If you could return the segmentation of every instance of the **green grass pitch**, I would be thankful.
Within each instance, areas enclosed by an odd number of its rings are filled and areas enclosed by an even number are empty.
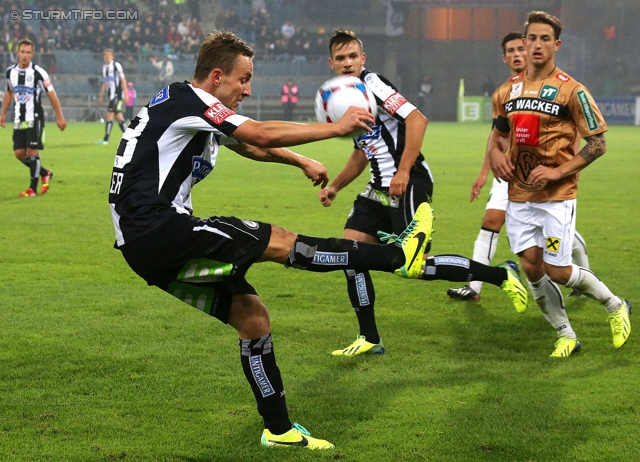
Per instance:
[[[444,295],[451,283],[408,281],[386,274],[375,274],[378,325],[388,351],[383,357],[331,358],[330,352],[351,342],[358,332],[342,273],[312,274],[268,263],[255,265],[247,276],[270,309],[276,351],[283,375],[292,419],[337,446],[332,452],[314,453],[300,449],[261,448],[261,421],[238,360],[237,338],[233,329],[147,285],[131,271],[113,246],[114,234],[107,200],[111,168],[120,133],[115,126],[110,146],[96,146],[105,126],[95,123],[73,123],[62,133],[50,122],[42,163],[56,173],[48,194],[34,198],[17,198],[28,186],[28,170],[13,158],[10,127],[0,132],[0,268],[0,461],[290,461],[333,460],[356,461],[631,461],[640,455],[640,327],[636,327],[625,347],[615,351],[604,309],[589,299],[566,299],[566,309],[583,345],[582,353],[564,360],[548,359],[556,336],[531,300],[526,314],[518,315],[500,290],[487,285],[479,302],[455,302]],[[577,227],[587,241],[592,270],[615,291],[640,307],[640,215],[637,211],[640,133],[639,127],[609,127],[607,154],[581,173]],[[369,177],[365,174],[342,192],[330,208],[323,208],[308,180],[294,167],[248,161],[223,148],[214,172],[193,193],[197,215],[230,215],[275,223],[293,231],[322,236],[341,236],[350,205]],[[490,185],[482,191],[482,202],[468,203],[470,187],[479,170],[490,126],[430,123],[423,149],[435,177],[435,232],[432,252],[471,255]],[[351,151],[351,142],[342,138],[294,148],[297,152],[321,160],[335,178]],[[513,257],[502,235],[495,264]]]

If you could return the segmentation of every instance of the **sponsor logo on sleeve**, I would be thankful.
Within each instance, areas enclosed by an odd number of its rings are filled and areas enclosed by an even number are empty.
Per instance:
[[[194,156],[192,163],[192,186],[203,180],[213,169],[214,165],[202,157],[200,156]]]
[[[165,101],[169,99],[169,87],[166,87],[156,94],[149,104],[149,107],[152,107]]]
[[[396,92],[390,96],[383,102],[382,107],[391,115],[395,115],[398,109],[408,101],[400,94]]]
[[[230,109],[226,107],[220,102],[216,102],[207,109],[204,115],[212,121],[217,125],[221,124],[229,117],[236,113]]]
[[[514,114],[512,118],[513,122],[513,129],[515,136],[515,141],[517,145],[534,146],[539,146],[539,132],[540,116],[535,114]]]
[[[586,93],[584,90],[579,90],[577,94],[581,107],[583,113],[588,127],[590,131],[594,131],[598,128],[598,124]]]

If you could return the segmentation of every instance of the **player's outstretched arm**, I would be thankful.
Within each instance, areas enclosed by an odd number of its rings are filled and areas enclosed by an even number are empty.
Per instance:
[[[312,181],[314,186],[321,185],[322,189],[326,186],[329,180],[327,171],[323,164],[284,148],[261,148],[243,143],[235,145],[228,145],[227,147],[242,156],[254,160],[262,162],[273,162],[283,164],[296,166],[302,170],[306,177]]]
[[[329,207],[339,191],[348,185],[364,171],[368,164],[368,161],[363,151],[355,148],[347,163],[343,169],[334,180],[329,187],[319,191],[318,196],[321,203],[324,207]]]
[[[290,122],[276,121],[258,122],[250,119],[241,125],[233,132],[233,137],[242,142],[264,148],[294,146],[335,137],[346,136],[360,129],[371,130],[368,124],[373,125],[375,121],[373,117],[366,109],[354,106],[349,108],[343,117],[337,123],[323,123],[305,124]]]

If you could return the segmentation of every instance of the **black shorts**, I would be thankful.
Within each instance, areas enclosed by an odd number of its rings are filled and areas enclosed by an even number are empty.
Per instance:
[[[424,202],[431,202],[433,191],[433,183],[410,184],[407,187],[407,192],[398,200],[389,202],[388,197],[373,189],[369,186],[357,196],[344,228],[351,229],[377,237],[377,231],[399,234],[406,228],[411,221],[419,205]]]
[[[109,103],[107,108],[107,112],[119,113],[122,112],[123,102],[122,98],[118,97],[117,98],[111,99],[110,98]]]
[[[119,248],[130,267],[150,285],[154,285],[185,302],[215,317],[224,323],[228,322],[233,294],[257,294],[255,290],[245,279],[245,275],[250,266],[262,256],[268,245],[271,234],[271,224],[241,220],[234,217],[221,217],[199,218],[186,215],[177,215],[155,230],[138,239],[127,243]]]
[[[42,142],[42,135],[44,124],[42,120],[35,120],[33,127],[25,129],[14,129],[13,136],[13,151],[27,148],[28,149],[40,150],[44,149]]]

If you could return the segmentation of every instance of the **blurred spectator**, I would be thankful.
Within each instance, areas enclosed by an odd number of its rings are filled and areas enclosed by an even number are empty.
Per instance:
[[[139,67],[138,62],[132,54],[128,54],[123,66],[125,74],[130,76],[135,75],[139,73]]]
[[[283,120],[288,121],[293,120],[293,113],[298,101],[298,86],[295,84],[293,79],[288,79],[286,83],[282,86],[281,93],[281,100],[283,107]]]
[[[162,61],[158,63],[158,59],[155,55],[151,57],[151,61],[153,65],[156,69],[159,69],[158,80],[164,84],[162,85],[168,85],[173,82],[174,67],[168,55],[165,54]]]
[[[287,40],[288,40],[295,35],[296,29],[291,20],[286,20],[284,24],[282,26],[280,31],[283,37]]]
[[[177,28],[177,32],[179,33],[182,38],[186,38],[189,34],[189,18],[185,15],[179,23],[178,22]]]
[[[125,110],[124,117],[128,124],[133,118],[134,107],[135,107],[137,100],[137,93],[134,87],[134,83],[130,80],[127,85],[128,85],[127,92],[127,101],[125,105]]]
[[[193,16],[189,25],[189,35],[193,34],[201,40],[203,37],[203,31],[201,26],[197,18]]]
[[[430,114],[432,97],[433,91],[433,86],[428,75],[424,75],[421,80],[419,85],[418,92],[418,109],[421,113],[429,118]]]
[[[490,76],[486,75],[484,79],[482,85],[482,92],[483,96],[492,96],[492,95],[496,89],[496,87]]]

